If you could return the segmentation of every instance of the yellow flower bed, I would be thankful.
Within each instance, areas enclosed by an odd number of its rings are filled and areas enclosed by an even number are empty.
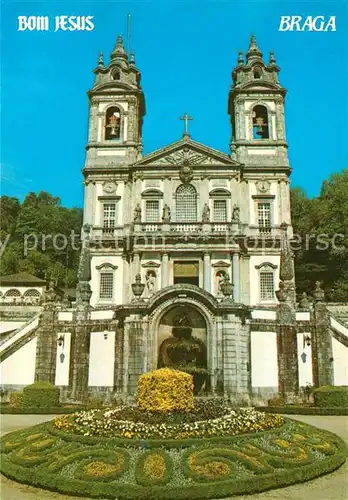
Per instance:
[[[193,377],[186,373],[180,371],[167,368],[161,369],[146,373],[138,378],[138,391],[137,395],[139,408],[148,411],[159,411],[163,412],[172,411],[189,411],[194,408],[193,389]]]
[[[85,470],[86,474],[91,475],[89,476],[101,477],[109,475],[115,473],[120,467],[119,463],[114,465],[109,464],[99,461],[95,461],[90,463],[85,466]]]
[[[143,473],[148,476],[152,479],[163,479],[166,471],[166,464],[164,459],[161,455],[157,454],[152,454],[147,456],[145,460],[144,465]]]

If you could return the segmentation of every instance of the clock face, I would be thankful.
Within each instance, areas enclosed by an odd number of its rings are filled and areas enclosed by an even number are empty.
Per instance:
[[[263,181],[263,180],[258,183],[258,187],[259,191],[264,192],[268,190],[269,188],[269,183],[267,181]]]
[[[112,182],[106,182],[103,187],[104,191],[104,192],[109,193],[113,193],[115,190],[115,184]]]

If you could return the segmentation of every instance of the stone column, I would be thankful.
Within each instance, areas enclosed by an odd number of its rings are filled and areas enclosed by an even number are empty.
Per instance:
[[[233,254],[232,252],[232,271],[233,269],[232,278],[232,282],[234,287],[233,292],[234,301],[238,303],[240,302],[240,259],[239,254],[238,252],[234,252]]]
[[[57,312],[54,292],[50,294],[50,290],[46,294],[46,299],[42,313],[39,320],[37,335],[36,363],[35,370],[35,381],[44,381],[55,385],[57,347],[57,330],[55,325],[57,324]]]
[[[203,260],[203,282],[204,286],[203,287],[207,292],[211,292],[211,257],[210,253],[204,253]]]
[[[127,394],[128,390],[129,372],[129,340],[130,326],[130,322],[129,318],[126,318],[124,322],[123,337],[123,376],[123,380],[122,389],[124,394]]]
[[[296,310],[287,303],[281,301],[277,310],[277,345],[278,367],[278,383],[279,391],[286,401],[292,403],[298,393],[299,385],[297,343],[297,335]]]
[[[279,289],[276,293],[279,303],[277,310],[277,344],[278,366],[278,381],[279,391],[287,402],[291,403],[295,401],[298,394],[299,386],[297,339],[296,304],[296,296],[294,283],[293,281],[294,277],[293,262],[287,235],[287,223],[282,224],[282,247],[280,259],[280,276]]]
[[[161,260],[161,288],[163,288],[169,285],[169,257],[168,253],[162,253]]]
[[[119,392],[122,387],[122,352],[123,330],[123,325],[121,321],[115,320],[117,321],[113,321],[114,328],[115,332],[114,358],[114,391]]]
[[[316,289],[313,293],[315,301],[313,311],[311,312],[312,338],[312,361],[313,383],[314,387],[319,387],[327,385],[334,385],[334,372],[333,361],[332,338],[330,327],[330,317],[324,299],[324,292],[321,290],[319,281],[316,284]]]
[[[72,346],[72,353],[71,357],[72,365],[71,396],[70,396],[73,401],[80,402],[84,402],[88,395],[89,356],[90,346],[90,329],[87,322],[87,314],[83,311],[77,311],[76,318],[75,329],[73,333]]]

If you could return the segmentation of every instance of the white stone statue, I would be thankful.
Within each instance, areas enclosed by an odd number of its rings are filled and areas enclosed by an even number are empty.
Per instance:
[[[151,271],[146,274],[146,280],[147,292],[148,296],[150,296],[154,294],[155,292],[156,276],[154,272],[152,271]]]

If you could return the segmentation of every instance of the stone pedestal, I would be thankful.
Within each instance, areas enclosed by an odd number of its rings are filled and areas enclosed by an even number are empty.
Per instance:
[[[223,319],[222,328],[223,350],[223,375],[224,393],[226,398],[238,401],[242,399],[249,399],[250,377],[250,373],[248,369],[249,365],[249,326],[245,324],[243,326],[240,316],[236,314],[230,313]]]
[[[332,339],[330,327],[330,317],[325,303],[319,302],[315,302],[313,310],[311,314],[312,332],[311,338],[312,342],[312,361],[313,385],[317,387],[334,384],[334,371],[333,362]]]

